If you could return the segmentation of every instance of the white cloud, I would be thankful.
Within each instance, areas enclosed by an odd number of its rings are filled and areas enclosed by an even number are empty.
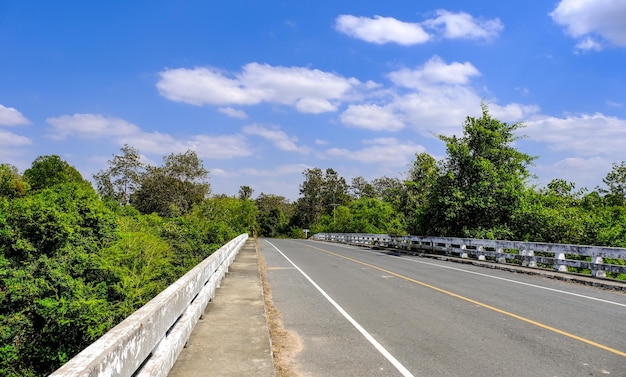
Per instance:
[[[434,56],[421,67],[414,70],[407,69],[403,69],[389,73],[389,77],[394,84],[405,87],[418,89],[422,87],[437,84],[464,85],[468,84],[472,76],[479,76],[480,72],[469,62],[462,63],[456,62],[447,65],[439,56]]]
[[[343,124],[376,131],[397,131],[405,127],[403,123],[389,107],[384,107],[373,104],[371,105],[350,105],[342,114],[340,119]]]
[[[97,140],[108,139],[120,145],[128,144],[138,149],[141,153],[156,154],[183,153],[188,150],[194,150],[200,158],[226,159],[249,156],[252,152],[243,135],[195,135],[185,138],[176,138],[166,133],[154,132],[145,132],[137,126],[122,119],[94,114],[76,114],[62,116],[55,118],[48,118],[47,122],[52,126],[53,130],[51,137],[56,140],[62,140],[72,136],[80,139]]]
[[[502,106],[497,104],[488,104],[489,111],[492,116],[497,119],[503,120],[509,122],[515,122],[520,121],[526,119],[533,114],[537,114],[540,110],[539,106],[535,105],[524,105],[516,103],[513,103]]]
[[[23,146],[32,145],[32,140],[24,136],[18,135],[4,130],[0,130],[0,146],[3,148],[19,147]]]
[[[255,135],[260,136],[266,139],[271,141],[276,147],[282,150],[289,151],[298,151],[301,149],[296,145],[297,137],[290,137],[285,133],[277,129],[271,129],[267,128],[257,125],[252,125],[244,127],[243,132],[247,134]]]
[[[485,100],[484,96],[471,86],[471,78],[480,75],[480,71],[469,62],[461,63],[457,62],[447,63],[435,55],[422,66],[412,70],[408,69],[398,70],[387,74],[391,81],[399,87],[411,89],[405,93],[398,92],[386,106],[395,116],[405,124],[413,127],[423,134],[453,134],[460,133],[464,119],[468,116],[480,116],[480,102],[488,101],[490,111],[504,121],[519,121],[540,110],[537,106],[512,103],[504,105],[498,105],[495,100]]]
[[[243,119],[247,119],[247,115],[244,111],[236,109],[229,107],[223,107],[218,109],[220,112],[230,117],[234,118]]]
[[[195,135],[186,139],[177,139],[168,134],[155,132],[151,133],[142,133],[135,135],[128,139],[123,138],[118,141],[123,144],[131,144],[143,153],[165,155],[171,153],[183,153],[189,150],[195,151],[200,158],[223,159],[230,159],[240,157],[244,157],[252,155],[252,150],[248,145],[245,138],[241,135]]]
[[[111,117],[107,117],[97,114],[75,114],[73,115],[65,115],[54,118],[48,118],[47,121],[53,128],[52,138],[58,140],[64,139],[71,136],[88,139],[97,139],[105,137],[117,137],[139,133],[139,127],[122,119]]]
[[[395,43],[403,45],[413,45],[427,42],[430,38],[429,34],[425,32],[420,24],[404,22],[391,17],[374,16],[373,18],[363,17],[358,17],[351,15],[341,15],[336,18],[335,28],[339,31],[355,38],[376,44]]]
[[[575,45],[576,49],[584,51],[591,51],[589,50],[599,51],[603,50],[603,48],[602,44],[598,42],[591,37],[586,37],[578,43]]]
[[[245,138],[241,135],[196,135],[186,144],[189,144],[189,149],[195,150],[200,158],[224,159],[230,159],[240,157],[246,157],[253,154],[253,150],[248,144]]]
[[[227,77],[221,72],[215,69],[205,68],[197,68],[191,69],[180,68],[166,70],[161,72],[157,87],[161,95],[173,101],[187,103],[199,106],[204,104],[221,105],[235,104],[244,105],[249,105],[261,102],[261,93],[257,90],[244,87],[238,79],[232,79]]]
[[[581,49],[599,49],[598,43],[594,39],[590,39],[589,36],[599,36],[610,44],[617,46],[626,46],[626,24],[624,21],[626,18],[626,3],[622,0],[561,0],[555,9],[549,14],[555,22],[565,28],[565,33],[575,38],[581,38],[581,42],[576,46]]]
[[[304,113],[308,113],[317,114],[327,112],[332,112],[337,110],[337,106],[333,104],[327,100],[323,99],[311,98],[303,98],[296,101],[296,108],[299,112]]]
[[[285,67],[254,63],[250,63],[244,66],[241,73],[230,75],[234,78],[227,77],[226,74],[215,69],[203,68],[187,69],[183,68],[166,70],[160,73],[161,78],[157,84],[160,94],[170,100],[197,105],[250,105],[266,102],[295,106],[298,111],[305,113],[316,113],[336,111],[338,103],[347,99],[356,88],[362,85],[358,80],[319,70],[300,67]]]
[[[502,22],[498,18],[487,20],[477,19],[468,13],[460,12],[456,13],[445,10],[437,10],[434,18],[428,19],[421,23],[414,23],[402,21],[392,17],[373,16],[373,18],[348,15],[341,15],[336,18],[335,27],[338,31],[358,39],[377,44],[395,43],[403,45],[412,45],[425,43],[431,40],[436,35],[449,39],[475,39],[490,40],[497,36],[503,28]],[[433,30],[434,34],[429,33],[425,28]]]
[[[603,187],[602,179],[606,177],[606,174],[610,172],[613,161],[609,158],[603,157],[591,157],[587,158],[577,157],[568,157],[551,164],[539,164],[532,169],[534,173],[538,173],[541,177],[550,177],[536,182],[539,187],[545,187],[552,179],[561,179],[575,183],[577,188],[587,188],[592,191],[598,186]]]
[[[28,119],[22,115],[19,111],[14,108],[4,106],[0,103],[0,126],[10,126],[25,125],[30,123]]]
[[[497,36],[504,27],[502,23],[499,19],[481,20],[475,18],[470,14],[463,12],[454,13],[446,10],[441,9],[436,11],[436,17],[423,22],[425,26],[435,28],[444,38],[453,39],[479,39],[488,40]]]
[[[288,164],[274,167],[267,169],[261,169],[247,168],[241,170],[242,174],[254,176],[265,177],[273,177],[293,175],[299,175],[305,170],[312,167],[305,164]]]
[[[617,160],[626,159],[626,150],[624,150],[624,140],[626,140],[626,120],[597,113],[592,115],[586,114],[575,116],[568,116],[564,118],[548,117],[542,117],[525,122],[526,126],[524,133],[528,135],[531,140],[548,143],[551,150],[566,151],[579,156],[609,156]]]
[[[377,138],[379,139],[368,140],[364,141],[365,147],[359,150],[352,150],[337,148],[331,148],[326,151],[327,155],[332,157],[346,159],[368,164],[377,164],[389,166],[406,166],[411,160],[416,153],[420,153],[425,151],[425,147],[413,143],[399,140],[395,138]]]
[[[210,171],[211,176],[221,177],[226,178],[234,178],[239,176],[239,173],[235,171],[231,170],[227,170],[220,168],[211,168]]]

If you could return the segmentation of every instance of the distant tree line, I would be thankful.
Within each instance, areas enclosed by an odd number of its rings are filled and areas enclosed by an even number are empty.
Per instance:
[[[299,197],[292,205],[279,200],[280,206],[259,207],[261,234],[295,236],[300,228],[308,228],[313,232],[348,232],[461,237],[626,247],[626,162],[614,163],[611,170],[603,180],[603,186],[589,192],[585,189],[577,189],[574,183],[555,178],[545,187],[537,187],[529,184],[531,176],[528,169],[536,158],[516,149],[517,132],[524,127],[522,123],[507,124],[491,117],[487,107],[483,105],[481,117],[467,117],[464,123],[462,136],[438,136],[446,144],[447,158],[438,161],[427,153],[416,154],[403,179],[386,177],[378,178],[368,182],[363,177],[355,177],[349,184],[332,169],[309,168],[304,171]]]
[[[353,178],[349,184],[333,169],[305,168],[298,198],[294,203],[279,195],[261,193],[254,199],[252,186],[241,186],[236,196],[211,195],[208,172],[194,151],[165,156],[160,167],[144,163],[139,151],[126,144],[93,179],[95,187],[58,155],[40,156],[22,174],[12,165],[0,164],[0,376],[46,376],[107,331],[233,237],[244,232],[269,237],[305,237],[304,228],[316,232],[350,232],[465,237],[626,247],[626,163],[615,163],[602,184],[591,192],[576,188],[574,183],[556,179],[540,189],[529,184],[529,167],[535,158],[515,149],[516,133],[524,124],[507,124],[491,117],[485,105],[480,117],[466,117],[462,136],[438,136],[446,146],[447,157],[439,161],[426,153],[416,154],[404,177],[380,177],[369,182],[362,177]]]

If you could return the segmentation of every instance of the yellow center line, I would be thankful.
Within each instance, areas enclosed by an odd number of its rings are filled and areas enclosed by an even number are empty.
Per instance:
[[[541,328],[587,344],[626,358],[626,352],[621,351],[598,343],[590,340],[567,332],[541,323],[519,315],[512,313],[455,293],[449,291],[408,277],[383,268],[373,265],[320,248],[309,245],[305,245],[311,248],[357,263],[368,267],[425,287],[471,303],[496,312],[519,320]]]

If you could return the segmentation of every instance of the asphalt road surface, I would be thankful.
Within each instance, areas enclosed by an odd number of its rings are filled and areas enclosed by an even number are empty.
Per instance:
[[[626,376],[626,294],[538,277],[425,258],[395,255],[360,247],[304,240],[262,239],[260,245],[275,306],[280,310],[285,328],[301,338],[302,349],[294,360],[302,376],[429,376]]]

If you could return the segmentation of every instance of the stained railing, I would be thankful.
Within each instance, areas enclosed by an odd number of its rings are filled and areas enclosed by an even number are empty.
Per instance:
[[[606,278],[608,272],[615,274],[626,274],[626,248],[527,242],[461,238],[409,236],[392,236],[384,234],[334,233],[319,233],[312,237],[318,240],[347,243],[357,245],[388,247],[409,252],[428,252],[449,255],[464,258],[474,258],[478,260],[490,260],[496,263],[510,263],[533,268],[540,268],[553,270],[561,272],[571,272],[570,268],[579,272],[587,269],[593,277]]]

